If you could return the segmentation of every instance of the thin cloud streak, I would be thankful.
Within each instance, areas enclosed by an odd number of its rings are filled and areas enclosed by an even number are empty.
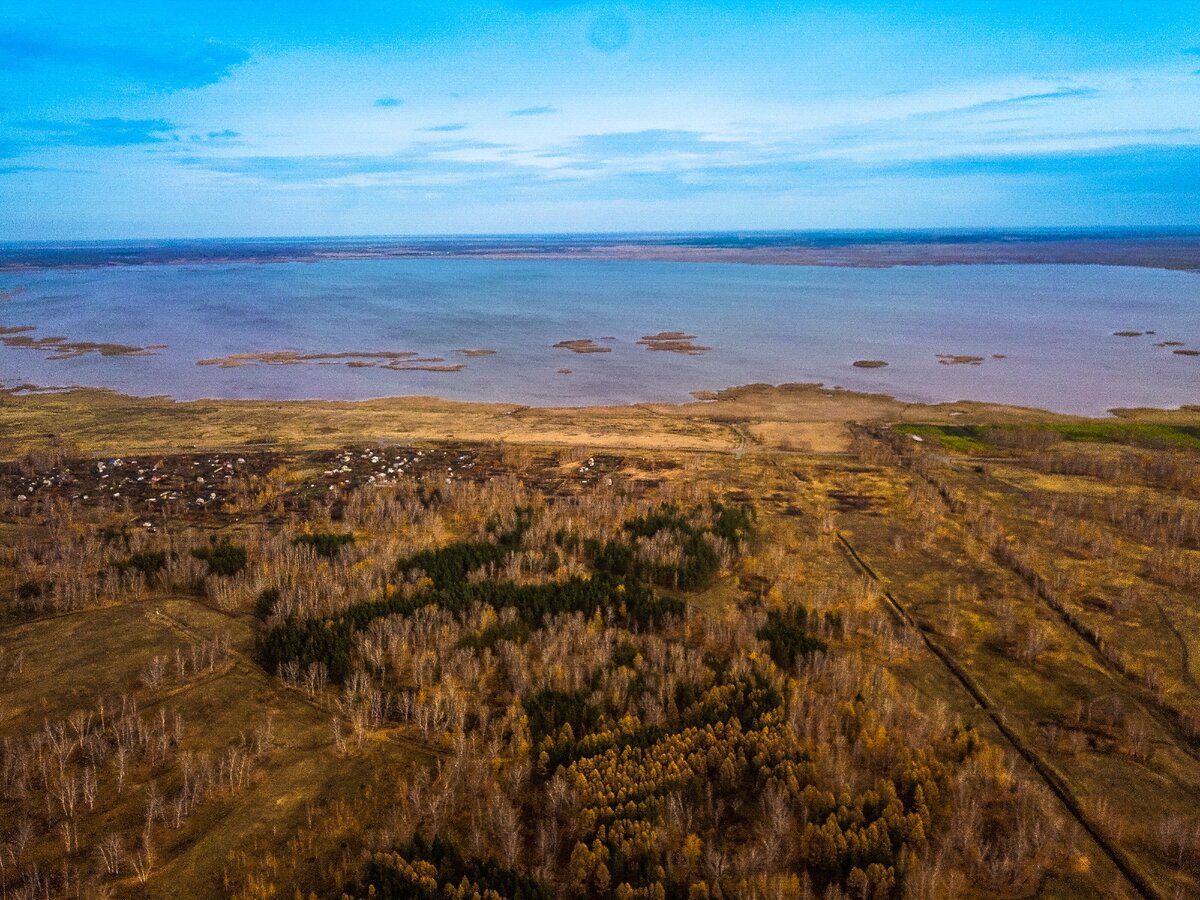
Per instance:
[[[17,126],[32,135],[28,143],[41,146],[63,145],[85,147],[124,147],[137,145],[156,144],[178,139],[176,133],[177,126],[165,119],[125,119],[117,117],[105,117],[71,122],[62,122],[38,120],[22,122]]]

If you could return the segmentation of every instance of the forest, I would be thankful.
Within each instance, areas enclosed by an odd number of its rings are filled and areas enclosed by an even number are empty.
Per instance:
[[[1200,463],[1193,448],[1136,431],[1097,436],[1020,426],[963,430],[923,426],[856,426],[850,450],[837,454],[759,447],[746,454],[448,442],[95,458],[58,445],[0,462],[0,895],[8,897],[625,898],[1188,897],[1200,892],[1200,718],[1193,667],[1200,571]]]

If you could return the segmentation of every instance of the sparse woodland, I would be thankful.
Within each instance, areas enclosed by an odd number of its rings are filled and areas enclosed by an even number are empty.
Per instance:
[[[1137,896],[1115,866],[1127,864],[1164,896],[1189,896],[1200,857],[1192,768],[1200,726],[1187,641],[1200,569],[1200,485],[1194,453],[1122,447],[1082,448],[1018,433],[995,434],[988,453],[1006,460],[1003,486],[970,457],[888,430],[862,430],[853,459],[797,455],[638,457],[496,446],[352,448],[337,452],[86,461],[63,449],[11,462],[0,477],[0,737],[0,898],[175,896],[409,898],[672,898]],[[1129,821],[1122,783],[1155,765],[1168,783],[1158,813]],[[1110,689],[1066,682],[1074,652]],[[1056,491],[1046,477],[1102,480],[1103,492]],[[1174,647],[1150,653],[1131,636],[1152,623]],[[1039,678],[1056,687],[1036,700],[996,693]],[[994,718],[962,685],[1012,710]]]

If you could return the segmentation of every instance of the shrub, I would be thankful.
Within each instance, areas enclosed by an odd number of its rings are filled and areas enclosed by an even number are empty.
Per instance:
[[[166,566],[167,554],[163,551],[143,551],[132,554],[125,562],[116,564],[117,568],[123,571],[127,569],[134,569],[147,576],[155,574]]]
[[[825,641],[808,634],[809,614],[805,607],[797,606],[782,612],[773,610],[768,613],[767,621],[756,633],[756,637],[767,642],[772,660],[782,668],[791,668],[799,657],[807,657],[816,652],[824,652],[827,648]]]
[[[16,597],[20,600],[30,600],[42,597],[44,591],[42,583],[34,581],[26,581],[17,585],[16,590]]]
[[[245,568],[248,558],[247,552],[244,547],[234,544],[227,538],[222,538],[219,542],[214,538],[212,544],[208,547],[197,548],[192,550],[192,555],[198,559],[205,561],[209,567],[209,574],[220,576],[231,576],[241,571]]]
[[[280,590],[276,587],[272,587],[263,590],[257,598],[255,611],[258,618],[265,620],[273,613],[276,604],[280,597]]]

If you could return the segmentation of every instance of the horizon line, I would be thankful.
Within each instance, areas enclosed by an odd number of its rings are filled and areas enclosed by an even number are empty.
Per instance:
[[[867,226],[811,228],[746,228],[667,230],[577,230],[521,232],[440,232],[331,234],[289,234],[119,237],[101,238],[44,238],[0,239],[0,248],[40,246],[66,246],[114,244],[209,242],[342,241],[506,240],[519,239],[579,239],[796,236],[838,235],[855,236],[878,234],[905,235],[965,235],[1026,236],[1049,235],[1133,235],[1200,236],[1200,223],[1193,225],[1110,225],[994,226]]]

